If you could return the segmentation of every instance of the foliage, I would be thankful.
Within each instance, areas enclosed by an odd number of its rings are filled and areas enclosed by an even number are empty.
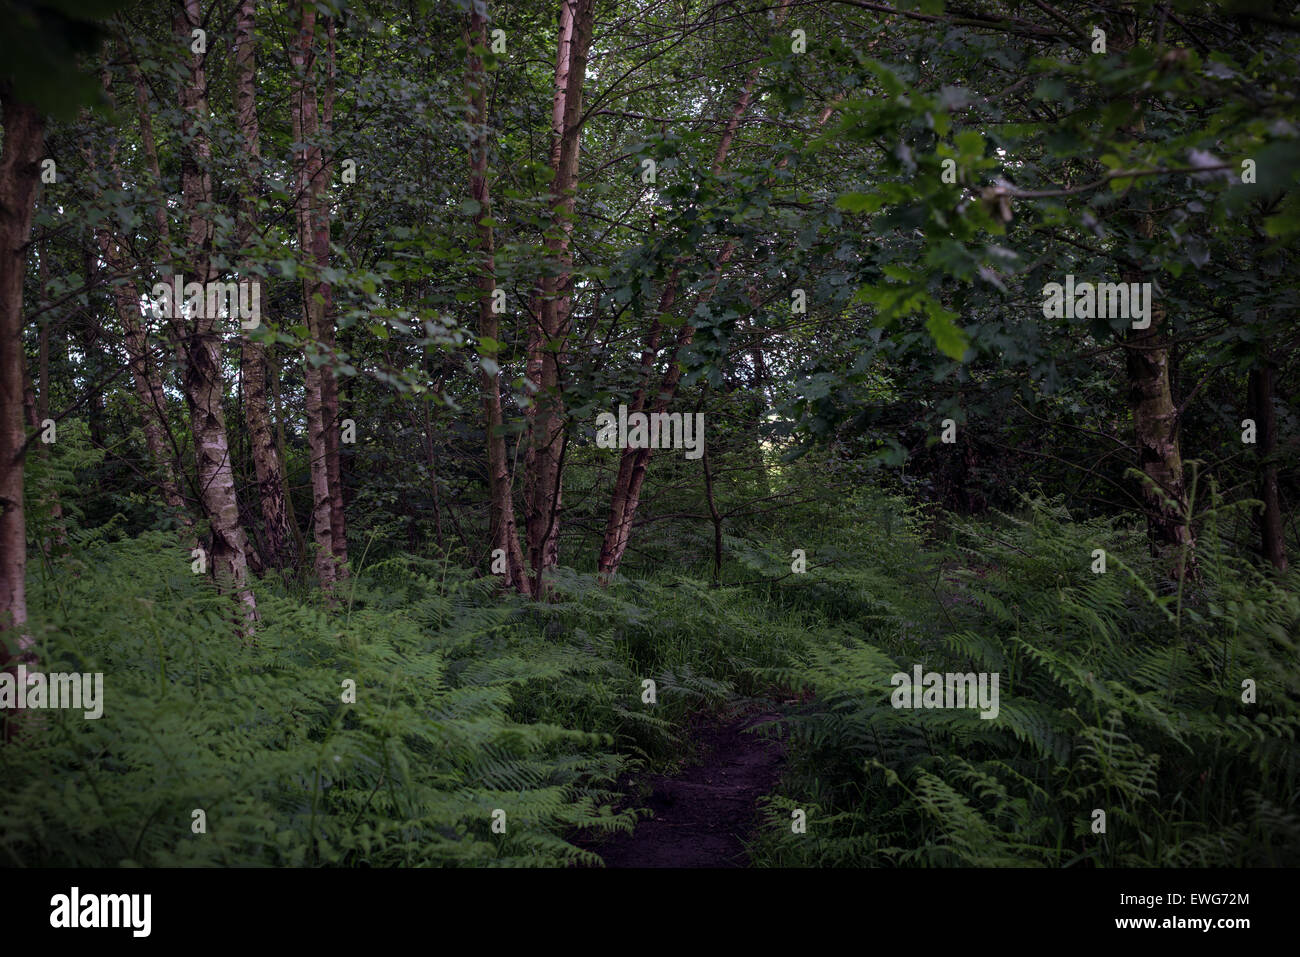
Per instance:
[[[882,579],[898,581],[898,570],[868,566],[851,569],[874,612],[863,617],[852,602],[836,612],[838,632],[772,677],[810,690],[815,701],[786,722],[794,763],[786,787],[770,801],[758,858],[768,864],[978,866],[1219,866],[1294,865],[1300,852],[1296,734],[1300,726],[1300,688],[1294,667],[1300,610],[1297,591],[1226,554],[1211,517],[1199,539],[1201,580],[1160,593],[1148,584],[1159,576],[1140,536],[1106,521],[1074,522],[1058,500],[1035,497],[1019,515],[1000,514],[997,522],[960,522],[947,542],[910,571],[912,587],[875,591]],[[976,710],[893,708],[890,677],[916,664],[926,671],[1001,674],[998,717],[984,720]],[[808,835],[791,834],[789,811],[798,806],[808,811]],[[1090,556],[1097,547],[1107,552],[1107,572],[1093,574]],[[1257,685],[1258,703],[1243,704],[1243,680]],[[1094,810],[1106,811],[1106,832],[1093,832]],[[899,535],[902,550],[920,546]]]
[[[590,863],[595,859],[563,839],[569,829],[627,830],[635,816],[612,811],[610,784],[629,762],[609,749],[619,728],[608,710],[589,705],[584,723],[559,707],[573,687],[613,667],[595,650],[549,642],[513,608],[489,602],[485,583],[440,562],[393,558],[365,571],[342,618],[264,588],[256,643],[246,647],[231,638],[226,600],[190,571],[174,538],[154,532],[138,538],[83,543],[76,556],[37,579],[32,611],[43,671],[104,672],[104,717],[87,721],[79,711],[29,711],[14,723],[20,740],[0,749],[5,807],[0,840],[9,863],[75,866],[233,864],[383,866]],[[193,810],[206,812],[207,833],[191,833]],[[492,811],[505,810],[506,833],[491,832]],[[345,679],[356,682],[355,704],[343,704]]]

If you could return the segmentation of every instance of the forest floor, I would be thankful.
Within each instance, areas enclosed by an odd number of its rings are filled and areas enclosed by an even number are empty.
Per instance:
[[[638,823],[633,832],[620,834],[591,849],[602,857],[607,867],[744,867],[748,862],[745,844],[758,825],[757,801],[775,788],[785,761],[784,747],[777,738],[750,729],[783,717],[767,703],[734,706],[720,715],[698,716],[689,734],[698,745],[698,759],[676,776],[658,776],[648,781],[651,791],[643,803],[655,815]]]

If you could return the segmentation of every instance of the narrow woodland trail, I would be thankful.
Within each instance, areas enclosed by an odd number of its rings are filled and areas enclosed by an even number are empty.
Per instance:
[[[751,836],[758,822],[757,800],[776,787],[786,755],[779,740],[746,730],[782,717],[776,712],[752,709],[702,721],[691,734],[700,744],[699,760],[674,777],[656,777],[646,804],[655,816],[641,821],[632,833],[618,835],[595,849],[609,868],[654,867],[744,867],[747,861],[743,843]]]

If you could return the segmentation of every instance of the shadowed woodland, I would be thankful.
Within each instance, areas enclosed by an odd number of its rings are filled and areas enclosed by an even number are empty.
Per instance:
[[[1286,1],[934,0],[176,0],[0,1],[0,596],[0,860],[7,866],[1271,866],[1300,864],[1300,580],[1289,564],[1300,547],[1300,269],[1300,10]],[[915,672],[997,677],[995,707],[898,696]],[[101,717],[30,696],[33,672],[104,676]]]

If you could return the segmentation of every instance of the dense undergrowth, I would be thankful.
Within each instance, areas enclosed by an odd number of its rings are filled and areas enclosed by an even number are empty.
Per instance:
[[[1199,579],[1168,588],[1139,535],[1101,520],[1073,522],[1059,504],[1035,498],[1019,513],[952,525],[950,541],[935,542],[917,513],[898,499],[867,491],[829,511],[815,504],[791,511],[764,536],[726,538],[725,588],[711,589],[697,568],[678,565],[601,590],[589,575],[563,570],[546,607],[504,598],[455,562],[395,553],[361,564],[330,610],[279,581],[259,586],[260,623],[251,646],[233,634],[228,604],[191,566],[172,533],[75,532],[70,555],[33,568],[30,607],[43,670],[105,673],[104,717],[93,721],[71,711],[28,712],[0,753],[0,858],[8,865],[312,865],[379,866],[599,864],[583,837],[633,827],[637,809],[623,809],[619,783],[682,758],[685,718],[730,698],[792,688],[808,692],[785,722],[789,767],[752,851],[757,865],[1135,865],[1296,864],[1300,859],[1296,731],[1300,718],[1300,676],[1295,667],[1300,595],[1225,554],[1211,513],[1197,543]],[[971,710],[894,710],[889,677],[917,663],[927,670],[1000,673],[1000,711],[992,721]],[[788,575],[793,548],[806,549],[808,573]],[[791,810],[807,811],[808,833],[791,832]],[[1107,573],[1091,573],[1094,548],[1107,550]],[[1242,680],[1255,681],[1257,702],[1242,703]],[[656,704],[642,701],[644,679],[655,680]],[[1106,812],[1106,833],[1093,833],[1094,811]],[[195,810],[203,810],[207,831],[194,833]]]
[[[1278,865],[1300,863],[1300,748],[1300,674],[1296,670],[1300,595],[1228,554],[1218,535],[1221,513],[1208,511],[1196,546],[1199,575],[1179,589],[1146,553],[1144,536],[1100,520],[1074,523],[1059,503],[1037,499],[993,522],[958,522],[947,545],[927,551],[916,532],[892,536],[890,564],[873,561],[836,570],[821,592],[828,625],[800,659],[772,674],[814,692],[813,704],[787,722],[793,761],[784,790],[770,800],[756,860],[771,865],[1165,866]],[[1000,673],[1000,708],[996,719],[983,719],[976,710],[893,708],[890,678],[919,664],[928,672]],[[799,807],[808,814],[807,834],[792,834],[790,812]],[[1091,570],[1097,548],[1107,551],[1106,573]],[[846,533],[873,538],[869,522]]]
[[[87,721],[80,711],[28,711],[13,729],[16,741],[0,749],[0,788],[7,812],[0,824],[0,853],[7,865],[539,865],[600,863],[566,838],[632,827],[636,810],[623,810],[611,784],[643,767],[670,768],[682,755],[676,732],[688,714],[737,692],[751,667],[778,663],[780,643],[740,606],[689,582],[628,582],[615,597],[575,574],[557,579],[554,603],[542,608],[497,595],[491,579],[475,578],[453,563],[397,554],[364,567],[340,589],[335,610],[304,600],[296,589],[267,580],[259,588],[260,621],[252,644],[242,643],[232,627],[228,601],[191,570],[189,556],[168,532],[118,538],[111,524],[93,534],[76,533],[71,556],[46,564],[33,576],[30,605],[42,670],[105,674],[104,716]],[[654,705],[641,699],[646,678],[657,685]],[[194,834],[195,810],[203,810],[207,831]]]

